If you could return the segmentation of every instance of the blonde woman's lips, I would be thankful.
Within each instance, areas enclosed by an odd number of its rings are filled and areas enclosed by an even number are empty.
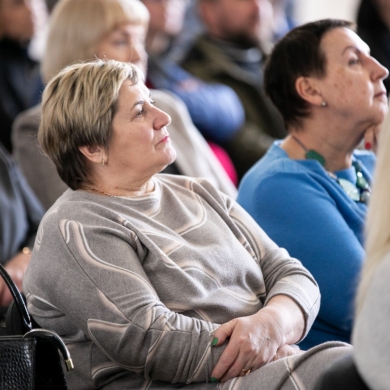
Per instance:
[[[161,143],[170,142],[170,138],[169,135],[167,135],[161,139],[158,143],[159,144]]]

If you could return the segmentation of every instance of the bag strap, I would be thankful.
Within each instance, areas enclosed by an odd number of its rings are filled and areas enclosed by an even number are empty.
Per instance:
[[[74,369],[73,361],[72,360],[69,352],[65,344],[58,334],[49,330],[40,328],[38,329],[33,329],[26,333],[23,337],[24,338],[47,337],[52,337],[56,345],[56,346],[61,353],[65,362],[67,370],[68,371],[70,371]]]
[[[23,323],[27,330],[32,330],[32,321],[23,298],[18,288],[7,272],[4,267],[0,263],[0,274],[3,279],[7,285],[11,293],[22,318]]]

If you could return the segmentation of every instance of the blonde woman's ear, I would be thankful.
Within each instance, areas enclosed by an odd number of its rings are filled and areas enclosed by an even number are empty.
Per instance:
[[[80,146],[79,149],[80,151],[90,162],[100,164],[104,166],[107,163],[108,157],[103,147],[97,146]]]

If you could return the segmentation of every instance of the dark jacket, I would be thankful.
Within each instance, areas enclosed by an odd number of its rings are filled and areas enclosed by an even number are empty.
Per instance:
[[[0,142],[5,146],[8,151],[12,151],[11,139],[10,138],[12,124],[16,116],[21,112],[37,104],[40,100],[43,87],[39,71],[39,64],[28,57],[27,48],[22,47],[19,43],[4,38],[0,40],[0,138]]]
[[[0,263],[5,263],[25,246],[32,248],[33,246],[37,229],[44,212],[42,207],[38,201],[11,157],[4,147],[0,144]]]
[[[181,63],[184,68],[194,75],[208,82],[216,82],[230,86],[240,98],[245,111],[245,122],[238,132],[229,140],[222,145],[230,156],[236,168],[239,178],[243,176],[248,169],[262,157],[275,139],[282,138],[287,134],[281,117],[277,110],[264,92],[261,81],[262,70],[259,65],[259,75],[255,79],[228,56],[217,43],[205,34],[200,36]]]

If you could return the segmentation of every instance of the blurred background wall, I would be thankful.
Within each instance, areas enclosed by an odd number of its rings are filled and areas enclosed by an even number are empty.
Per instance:
[[[357,7],[360,1],[358,0],[295,0],[296,4],[295,15],[296,20],[299,24],[319,19],[328,18],[339,18],[354,21],[356,21],[356,15]]]

